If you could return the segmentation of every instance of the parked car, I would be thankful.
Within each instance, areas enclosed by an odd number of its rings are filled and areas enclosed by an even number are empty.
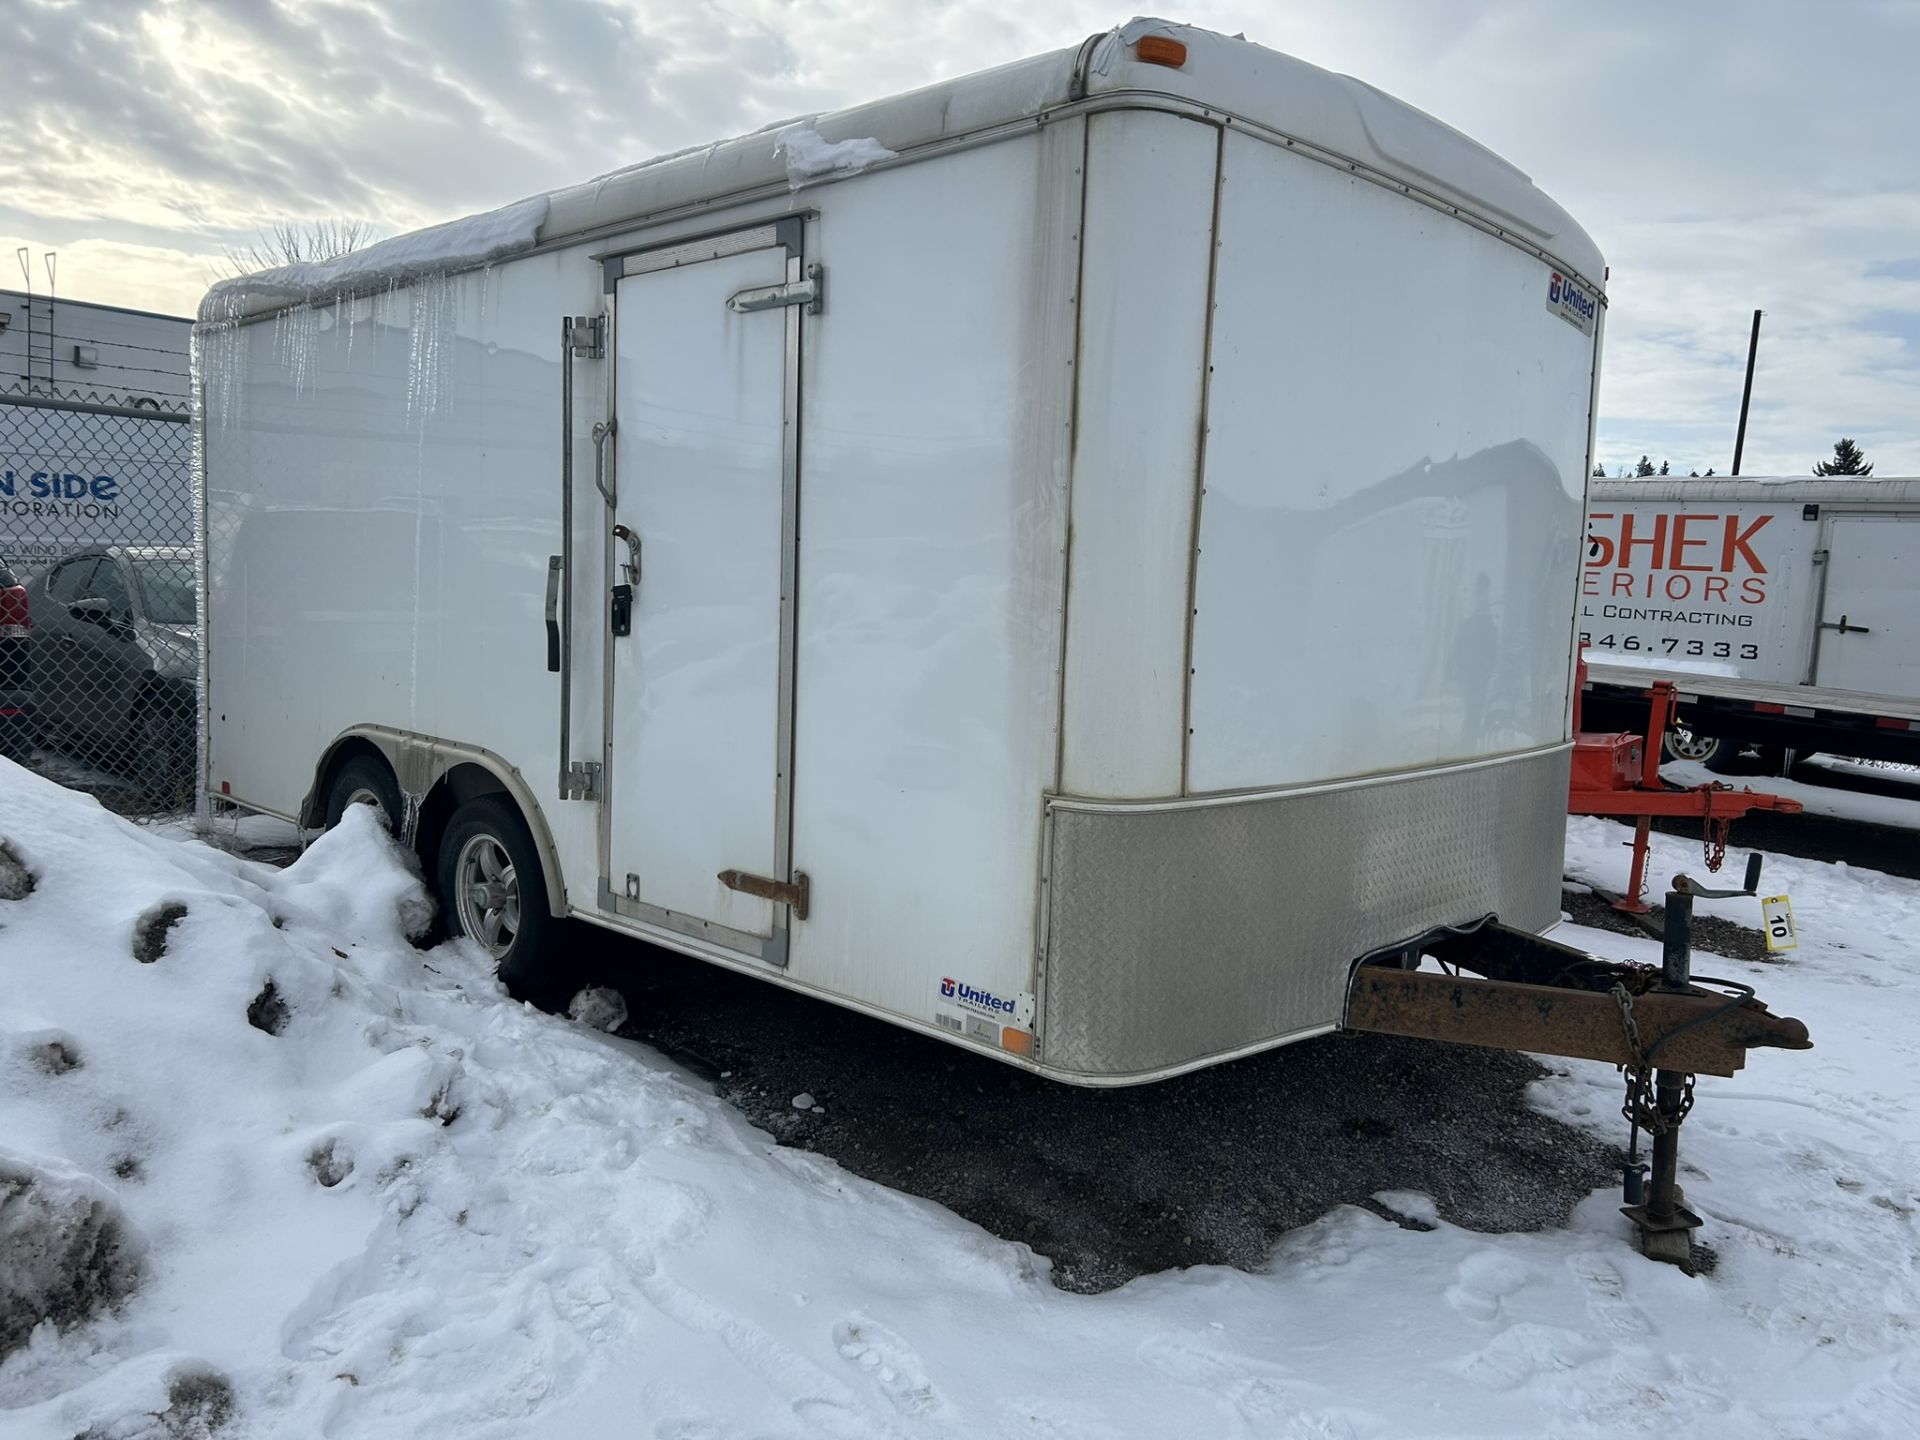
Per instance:
[[[28,646],[31,629],[30,609],[25,587],[4,556],[0,556],[0,757],[21,758],[31,746],[31,731]]]
[[[192,768],[198,642],[194,553],[186,546],[107,546],[70,553],[26,584],[26,599],[33,622],[30,632],[33,723],[44,740],[85,745],[153,790],[177,787]]]

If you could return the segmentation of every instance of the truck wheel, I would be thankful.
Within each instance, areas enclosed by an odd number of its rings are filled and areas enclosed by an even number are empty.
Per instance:
[[[161,701],[151,700],[141,705],[132,722],[132,772],[149,800],[173,799],[186,788],[193,765],[187,724]]]
[[[1738,747],[1714,737],[1704,735],[1680,725],[1676,724],[1669,727],[1663,739],[1663,749],[1668,760],[1683,760],[1702,764],[1711,769],[1718,769],[1737,755]]]
[[[397,835],[404,810],[397,782],[386,762],[368,754],[358,754],[350,757],[336,770],[328,788],[325,810],[325,827],[330,829],[337,825],[350,806],[358,804],[371,805],[377,810],[387,833]]]
[[[517,999],[534,994],[542,953],[554,931],[538,855],[526,826],[514,805],[497,795],[485,795],[467,802],[454,813],[440,846],[437,883],[449,930],[472,939],[494,960],[500,980]]]

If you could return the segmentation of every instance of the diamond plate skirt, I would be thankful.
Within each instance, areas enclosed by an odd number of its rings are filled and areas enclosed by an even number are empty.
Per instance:
[[[1097,1084],[1142,1081],[1327,1031],[1340,1023],[1354,961],[1445,926],[1472,924],[1490,915],[1516,927],[1543,930],[1559,919],[1570,746],[1559,746],[1509,757],[1286,791],[1131,804],[1057,798],[1048,803],[1048,869],[1038,981],[1037,1060],[1050,1073]]]

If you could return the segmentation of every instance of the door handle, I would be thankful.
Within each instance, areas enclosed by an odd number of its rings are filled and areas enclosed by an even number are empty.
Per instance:
[[[547,646],[547,670],[557,674],[561,668],[561,651],[559,617],[559,592],[563,569],[563,558],[559,555],[550,555],[545,598],[545,622]]]
[[[1841,634],[1852,633],[1866,634],[1871,632],[1870,628],[1862,625],[1851,624],[1847,615],[1843,613],[1838,622],[1821,621],[1818,628],[1825,630],[1834,630]]]
[[[605,422],[596,424],[591,431],[595,450],[594,483],[605,504],[610,507],[615,504],[615,495],[607,483],[606,446],[616,433],[616,420],[610,419]]]

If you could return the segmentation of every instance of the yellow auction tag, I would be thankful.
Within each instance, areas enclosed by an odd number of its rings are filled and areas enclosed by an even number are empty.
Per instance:
[[[1797,948],[1797,936],[1789,897],[1785,894],[1761,898],[1761,908],[1767,949],[1771,952],[1787,951]]]

